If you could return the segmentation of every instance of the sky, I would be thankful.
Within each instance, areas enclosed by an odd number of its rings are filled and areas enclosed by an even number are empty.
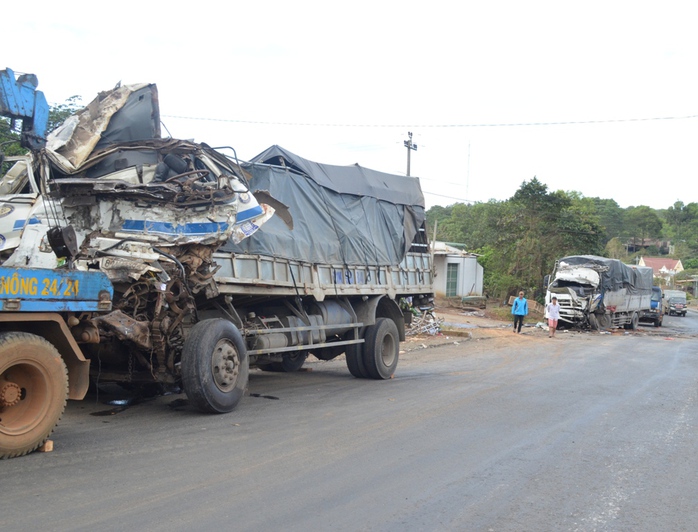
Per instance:
[[[509,199],[523,183],[535,177],[551,190],[577,191],[586,197],[612,198],[622,207],[646,205],[656,209],[698,201],[698,35],[691,1],[471,1],[356,0],[351,2],[295,1],[218,2],[202,0],[192,3],[123,0],[117,3],[79,1],[39,2],[5,7],[3,37],[4,68],[36,74],[49,104],[60,104],[76,94],[86,104],[100,92],[121,83],[157,83],[164,134],[218,146],[230,146],[246,161],[275,143],[309,160],[336,165],[355,164],[393,174],[407,174],[407,139],[410,131],[417,149],[411,152],[410,175],[419,177],[427,206]]]

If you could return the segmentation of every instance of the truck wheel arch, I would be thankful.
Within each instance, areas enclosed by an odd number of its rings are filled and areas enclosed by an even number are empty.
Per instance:
[[[381,317],[391,319],[397,327],[400,341],[405,341],[405,335],[404,316],[398,304],[392,299],[386,296],[374,296],[364,300],[353,301],[352,305],[356,313],[358,321],[362,323],[364,327],[370,326],[375,324],[377,319]]]
[[[82,399],[86,395],[89,385],[89,361],[85,357],[61,315],[54,313],[0,313],[0,331],[9,331],[26,332],[42,337],[53,345],[61,356],[68,370],[69,382],[68,399]]]

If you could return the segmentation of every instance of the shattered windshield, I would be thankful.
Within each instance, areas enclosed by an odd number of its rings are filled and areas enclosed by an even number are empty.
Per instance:
[[[551,286],[551,288],[567,288],[573,291],[580,297],[585,297],[593,294],[595,289],[592,285],[586,284],[582,284],[577,282],[561,279],[556,279]]]

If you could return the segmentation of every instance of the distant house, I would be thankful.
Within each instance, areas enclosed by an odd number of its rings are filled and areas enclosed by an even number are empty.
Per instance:
[[[437,297],[459,297],[475,295],[479,296],[483,295],[483,268],[477,261],[477,255],[457,248],[442,242],[431,242],[434,259],[434,268],[435,272],[434,289]]]
[[[641,251],[645,251],[652,246],[656,247],[660,254],[670,254],[674,252],[674,247],[671,242],[667,240],[651,239],[642,239],[640,242],[635,239],[629,239],[625,244],[628,253],[636,253]]]
[[[671,259],[659,257],[640,257],[638,265],[652,268],[654,277],[661,278],[665,280],[669,285],[673,285],[673,279],[676,274],[684,270],[683,266],[680,259]]]

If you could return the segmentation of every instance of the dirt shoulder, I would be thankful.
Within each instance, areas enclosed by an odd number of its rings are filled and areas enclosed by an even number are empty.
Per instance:
[[[648,327],[642,327],[636,331],[629,331],[622,329],[613,329],[606,331],[595,331],[571,329],[558,330],[554,339],[548,338],[547,320],[540,316],[530,314],[526,317],[521,334],[513,334],[513,320],[501,318],[509,315],[497,308],[489,309],[457,308],[446,305],[441,305],[437,304],[434,313],[439,320],[443,320],[440,330],[437,334],[408,335],[405,342],[401,343],[401,351],[406,352],[449,344],[460,344],[464,342],[484,343],[488,345],[503,347],[510,345],[533,342],[567,341],[601,335],[666,335],[664,331]]]
[[[520,335],[513,334],[512,321],[502,320],[497,313],[485,309],[457,308],[446,306],[437,306],[433,312],[439,321],[443,320],[438,334],[430,334],[408,335],[405,342],[400,345],[404,352],[452,343],[461,343],[465,341],[494,340],[507,343],[522,339],[547,338],[547,331],[534,326],[538,321],[533,318],[524,323],[524,327]]]

